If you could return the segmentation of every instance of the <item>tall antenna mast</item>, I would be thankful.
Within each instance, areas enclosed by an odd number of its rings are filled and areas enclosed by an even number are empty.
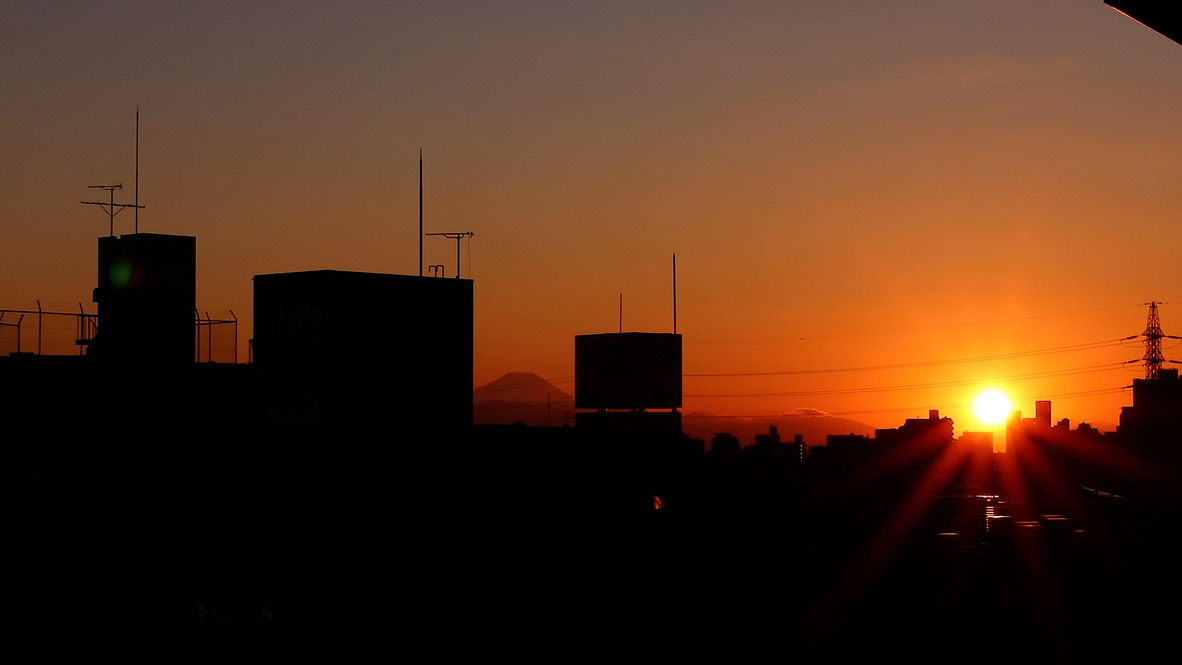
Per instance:
[[[431,233],[425,235],[432,236],[440,236],[455,239],[457,243],[457,271],[456,278],[460,279],[460,240],[465,237],[474,237],[474,232],[444,232],[442,233]]]
[[[1146,379],[1158,379],[1159,367],[1164,361],[1161,345],[1161,340],[1164,336],[1161,329],[1156,301],[1150,302],[1146,328],[1143,334],[1145,338],[1145,352],[1143,359],[1145,365]]]
[[[422,150],[420,147],[419,162],[419,276],[423,277],[423,169]],[[457,263],[457,271],[460,270]]]
[[[135,233],[138,233],[138,210],[140,207],[138,204],[138,183],[139,161],[139,106],[136,107],[135,142],[135,184],[134,201],[135,205],[134,218],[134,223]]]
[[[676,255],[674,252],[672,259],[672,272],[673,304],[673,333],[677,334],[677,280]]]
[[[116,204],[113,199],[114,190],[122,190],[122,184],[117,184],[113,185],[96,185],[88,186],[88,188],[103,189],[110,193],[110,202],[81,201],[81,204],[94,205],[101,207],[109,215],[110,224],[109,235],[113,237],[113,217],[127,208],[134,208],[136,209],[144,207],[137,204]]]

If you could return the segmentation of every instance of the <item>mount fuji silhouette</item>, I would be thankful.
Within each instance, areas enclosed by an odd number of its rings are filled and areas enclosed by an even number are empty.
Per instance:
[[[473,390],[474,423],[479,424],[510,424],[518,422],[531,426],[559,426],[570,420],[574,412],[574,398],[536,374],[528,372],[512,372]]]

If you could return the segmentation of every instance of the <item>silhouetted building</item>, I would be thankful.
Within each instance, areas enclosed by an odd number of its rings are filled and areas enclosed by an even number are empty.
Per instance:
[[[1153,470],[1146,482],[1154,488],[1144,487],[1140,489],[1156,494],[1165,493],[1175,495],[1182,491],[1178,489],[1182,484],[1182,383],[1177,369],[1158,369],[1157,378],[1133,379],[1133,404],[1122,408],[1116,436],[1124,450],[1136,456],[1140,463]]]
[[[876,441],[864,435],[851,434],[841,435],[827,435],[825,447],[814,447],[809,450],[810,462],[821,463],[837,468],[850,469],[859,467],[867,463],[878,448]]]
[[[575,336],[575,390],[576,407],[583,409],[626,409],[630,410],[675,409],[682,407],[682,337],[677,334],[629,332],[586,335]]]
[[[322,270],[255,276],[254,359],[263,380],[265,417],[270,425],[308,428],[338,435],[381,435],[383,447],[397,440],[415,443],[465,433],[472,421],[473,282],[469,280],[442,279],[400,275]]]
[[[875,455],[887,457],[892,468],[897,468],[901,476],[913,476],[925,472],[942,455],[949,451],[954,441],[954,425],[951,418],[940,416],[938,410],[929,410],[929,418],[908,418],[899,428],[875,430]]]
[[[98,284],[93,297],[98,306],[98,331],[96,337],[89,341],[88,355],[123,362],[183,364],[193,362],[196,309],[196,238],[189,236],[138,233],[98,238]]]
[[[780,448],[782,444],[777,426],[771,425],[767,434],[757,434],[755,438],[755,444],[757,449],[769,456],[781,456],[782,452]]]
[[[1139,434],[1164,431],[1179,431],[1182,424],[1182,383],[1177,369],[1159,369],[1157,379],[1133,379],[1133,405],[1121,408],[1119,431],[1135,431]]]
[[[960,493],[973,494],[994,493],[996,489],[994,442],[994,433],[986,430],[985,432],[964,432],[957,441],[958,455],[964,458],[958,465],[959,481],[957,489]]]
[[[993,432],[965,432],[961,436],[958,442],[974,454],[979,453],[983,453],[993,454],[994,439]]]
[[[1129,477],[1128,450],[1122,450],[1115,436],[1107,436],[1083,421],[1072,431],[1070,421],[1065,418],[1054,424],[1050,425],[1050,408],[1048,403],[1039,417],[1023,419],[1019,410],[1012,412],[1006,424],[1006,453],[999,456],[1002,480],[1008,478],[1011,485],[1020,478],[1032,488],[1026,494],[1034,500],[1040,499],[1053,490],[1061,494],[1063,487],[1087,487],[1127,492],[1133,479]]]
[[[71,642],[101,649],[104,640],[126,642],[134,660],[159,660],[168,642],[198,634],[200,607],[209,625],[256,637],[249,608],[258,608],[263,585],[251,566],[269,542],[255,531],[257,472],[252,444],[251,366],[195,362],[195,237],[152,234],[133,234],[99,239],[96,336],[79,324],[78,341],[89,346],[86,356],[23,355],[0,357],[0,421],[11,440],[33,445],[8,446],[3,466],[9,475],[3,499],[5,528],[21,561],[6,618],[12,628],[31,635],[70,635],[70,640],[41,639],[47,660]],[[125,640],[129,630],[144,635],[144,639]]]
[[[604,436],[630,437],[679,434],[681,430],[680,408],[682,404],[682,339],[680,334],[628,332],[575,336],[575,407],[581,409],[596,409],[596,413],[580,413],[576,415],[577,426],[585,431],[591,430]]]
[[[926,447],[951,445],[954,437],[953,422],[951,418],[939,416],[939,411],[934,409],[929,411],[929,418],[907,418],[901,427],[888,429],[876,429],[874,438],[884,450],[903,445],[921,445]]]
[[[383,639],[389,604],[399,597],[421,600],[429,595],[430,579],[408,578],[405,566],[396,563],[433,548],[445,526],[443,503],[454,490],[453,449],[470,438],[472,419],[473,287],[470,280],[324,270],[255,276],[254,357],[260,392],[260,446],[266,453],[271,485],[281,490],[270,498],[271,509],[282,519],[274,531],[278,543],[268,569],[294,571],[282,585],[285,604],[299,608],[310,650],[361,654]],[[422,543],[408,552],[407,542]]]
[[[714,433],[711,440],[710,455],[717,457],[732,457],[736,456],[740,453],[741,447],[739,439],[735,436],[727,432]]]
[[[1029,445],[1034,441],[1044,439],[1051,433],[1051,401],[1035,401],[1036,413],[1035,418],[1023,418],[1021,410],[1012,410],[1006,422],[1006,454],[1022,455],[1022,446]]]
[[[1050,428],[1052,419],[1051,414],[1051,401],[1047,400],[1040,400],[1035,402],[1035,421],[1039,427]]]

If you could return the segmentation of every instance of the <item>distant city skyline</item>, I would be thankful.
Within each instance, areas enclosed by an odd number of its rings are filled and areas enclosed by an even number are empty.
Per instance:
[[[968,405],[983,388],[999,386],[1028,417],[1036,399],[1052,399],[1056,416],[1112,425],[1132,396],[1121,388],[1140,376],[1140,345],[1117,342],[1145,328],[1145,301],[1160,301],[1163,331],[1182,332],[1177,265],[1182,93],[1182,49],[1095,0],[1037,3],[778,6],[773,3],[617,3],[586,5],[447,3],[323,7],[301,1],[280,6],[16,5],[0,27],[4,168],[0,182],[0,307],[38,300],[70,306],[91,301],[96,238],[107,234],[108,218],[88,205],[89,185],[122,183],[117,202],[133,201],[135,107],[140,118],[140,231],[197,236],[197,306],[239,314],[242,360],[252,331],[252,275],[314,268],[418,274],[418,150],[424,154],[424,231],[475,231],[462,247],[461,275],[474,280],[474,387],[512,371],[532,372],[573,393],[574,336],[617,330],[625,330],[671,332],[670,255],[678,255],[678,332],[684,335],[685,410],[758,417],[814,408],[887,428],[936,407],[962,431],[976,428]],[[423,262],[455,275],[455,241],[427,237]],[[114,219],[116,235],[133,231],[130,211]]]

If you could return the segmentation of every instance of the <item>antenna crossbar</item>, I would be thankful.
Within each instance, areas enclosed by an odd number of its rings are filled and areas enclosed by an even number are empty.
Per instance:
[[[109,228],[109,235],[113,237],[113,218],[120,212],[127,208],[144,208],[145,206],[134,204],[118,204],[114,202],[114,190],[122,190],[122,184],[117,184],[113,185],[94,185],[88,186],[88,188],[101,189],[109,192],[110,198],[109,202],[87,201],[81,201],[82,204],[99,206],[108,214],[110,227]]]
[[[448,238],[455,239],[457,243],[457,271],[456,278],[460,279],[460,242],[463,237],[474,237],[474,232],[442,232],[440,233],[429,233],[424,235],[433,236],[440,236]]]

